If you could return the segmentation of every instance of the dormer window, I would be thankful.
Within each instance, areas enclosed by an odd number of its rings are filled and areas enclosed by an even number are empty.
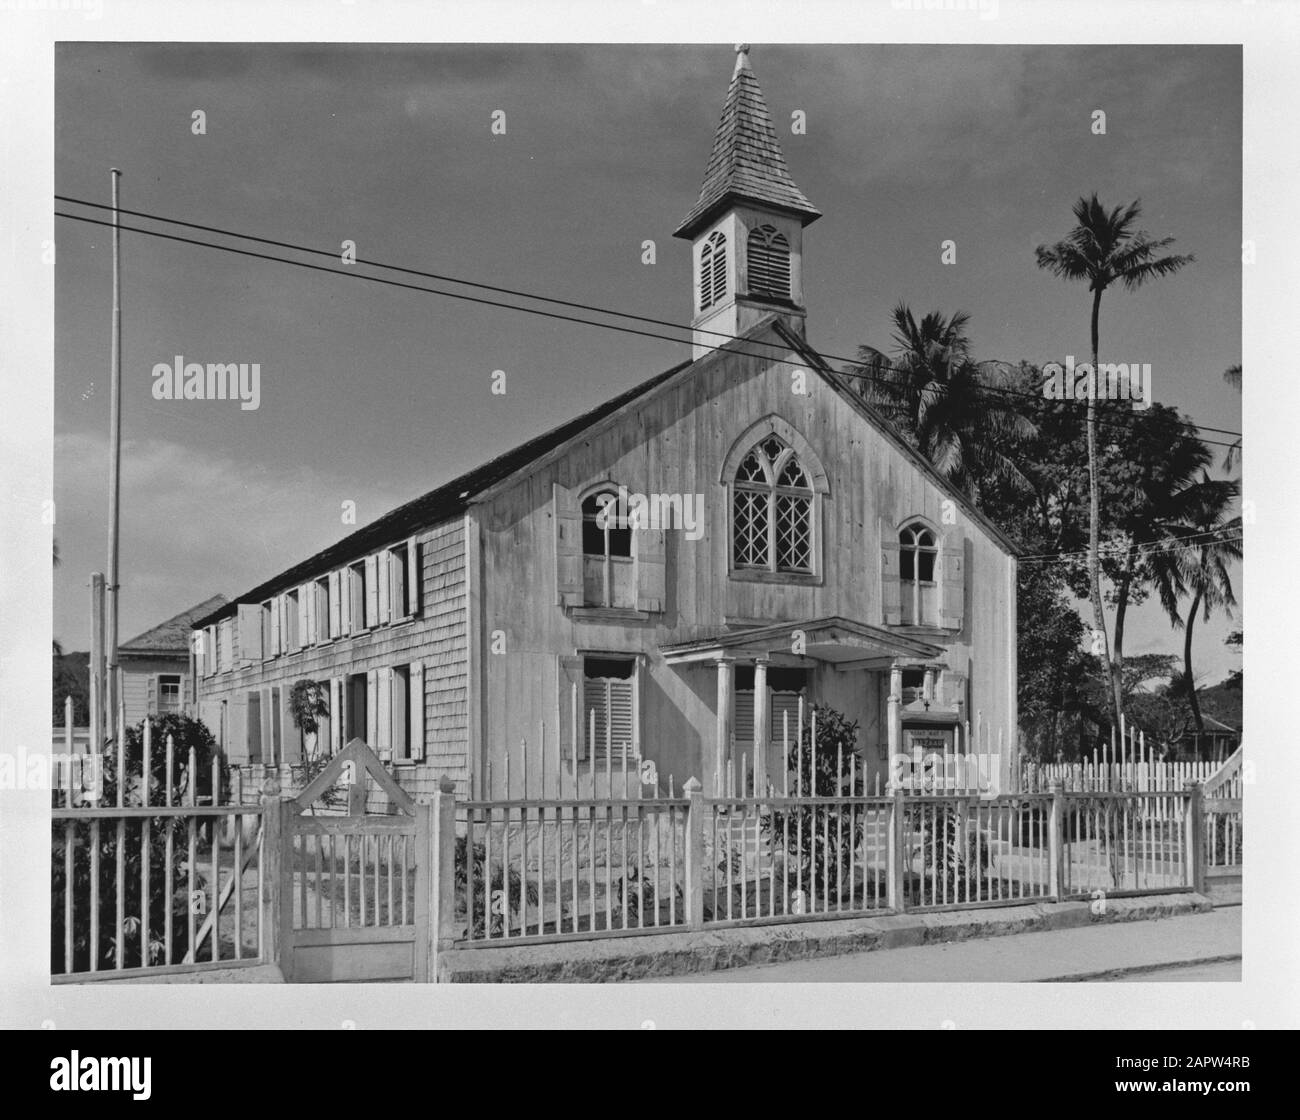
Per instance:
[[[722,301],[726,293],[727,283],[726,248],[726,236],[720,232],[715,232],[706,239],[701,249],[699,270],[700,310],[702,311]]]
[[[785,236],[768,224],[754,228],[749,235],[747,257],[749,293],[753,295],[784,300],[791,300],[791,276],[789,244]]]

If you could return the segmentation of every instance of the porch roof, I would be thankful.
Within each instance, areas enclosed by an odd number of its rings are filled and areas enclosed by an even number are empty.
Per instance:
[[[943,656],[942,647],[880,627],[837,616],[787,622],[725,632],[717,635],[661,647],[666,663],[673,664],[707,661],[722,656],[792,655],[792,635],[798,630],[804,635],[803,658],[838,664],[852,662],[869,668],[872,661],[879,661],[879,667],[885,667],[896,658],[931,660]]]

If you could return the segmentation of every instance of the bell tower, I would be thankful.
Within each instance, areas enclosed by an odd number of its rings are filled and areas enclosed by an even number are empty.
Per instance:
[[[673,235],[692,242],[693,358],[697,359],[727,342],[725,336],[739,336],[770,312],[781,314],[793,330],[803,336],[806,313],[803,291],[802,229],[822,215],[798,189],[789,173],[764,98],[749,62],[749,45],[736,46],[737,58],[699,197]]]

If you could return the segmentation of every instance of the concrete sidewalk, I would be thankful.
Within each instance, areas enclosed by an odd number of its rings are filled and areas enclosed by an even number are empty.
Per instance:
[[[736,983],[809,982],[1025,982],[1129,979],[1160,981],[1168,968],[1170,980],[1189,978],[1197,967],[1241,959],[1241,909],[1230,907],[1209,912],[1119,924],[1104,923],[1017,935],[788,962],[659,979],[654,982]],[[1232,980],[1235,969],[1204,969]]]

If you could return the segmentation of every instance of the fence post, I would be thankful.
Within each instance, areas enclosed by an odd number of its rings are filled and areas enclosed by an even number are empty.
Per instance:
[[[1204,824],[1204,784],[1198,780],[1191,780],[1184,784],[1189,794],[1187,802],[1186,842],[1188,849],[1189,887],[1196,893],[1204,895],[1207,890]]]
[[[1052,797],[1049,813],[1049,893],[1053,901],[1062,902],[1065,883],[1064,872],[1065,845],[1064,840],[1065,814],[1065,787],[1061,779],[1053,778],[1048,785]]]
[[[429,964],[430,978],[436,982],[438,978],[438,964],[441,953],[450,949],[456,939],[455,915],[456,911],[455,868],[456,830],[455,784],[445,773],[439,780],[439,790],[433,802],[430,835],[430,893],[432,909],[430,920],[431,947]],[[467,834],[467,860],[472,860],[473,836]],[[467,913],[472,922],[472,900],[467,900]]]
[[[262,849],[260,855],[264,891],[262,920],[262,932],[266,963],[275,965],[285,972],[281,943],[282,877],[283,873],[282,858],[283,803],[277,786],[272,793],[269,783],[261,798],[262,816]]]
[[[892,799],[890,810],[887,849],[887,902],[890,909],[902,913],[906,908],[905,886],[906,864],[906,845],[904,792],[901,785],[893,784],[890,789]]]
[[[684,916],[688,929],[703,929],[704,913],[703,875],[705,861],[704,842],[704,818],[706,809],[704,801],[702,783],[696,778],[691,776],[683,786],[683,791],[689,801],[685,821],[684,853],[685,857],[685,911]]]

